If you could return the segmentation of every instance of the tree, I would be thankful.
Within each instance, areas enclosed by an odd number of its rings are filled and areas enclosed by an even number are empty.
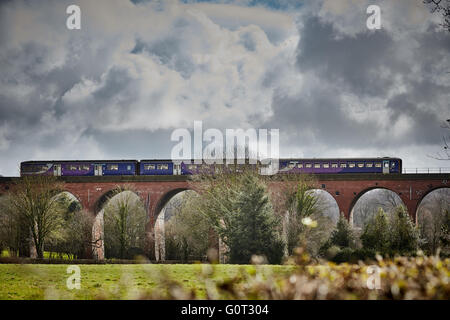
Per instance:
[[[312,191],[315,181],[307,176],[301,177],[297,184],[297,188],[286,198],[286,233],[288,254],[292,255],[294,249],[299,246],[301,241],[311,255],[317,255],[319,248],[327,238],[332,226],[332,220],[324,215],[326,208],[324,200]],[[317,227],[312,228],[303,222],[309,216]]]
[[[213,176],[203,175],[195,179],[201,184],[197,186],[201,200],[198,209],[214,228],[223,242],[229,248],[228,255],[232,263],[249,263],[252,254],[265,255],[270,263],[279,263],[283,255],[284,243],[281,238],[281,225],[279,217],[275,216],[267,191],[265,183],[253,167],[241,166],[238,170],[218,172]]]
[[[200,259],[205,256],[210,245],[209,238],[211,226],[208,221],[202,214],[197,211],[198,206],[197,202],[201,200],[195,192],[186,191],[179,200],[173,207],[174,213],[165,224],[165,234],[166,252],[168,259],[181,260],[185,261],[192,257],[196,259]]]
[[[330,259],[335,262],[342,262],[349,261],[352,257],[353,252],[356,247],[356,240],[354,231],[343,214],[341,214],[339,219],[335,228],[332,232],[328,240],[320,247],[319,252],[320,256]]]
[[[429,157],[439,160],[450,160],[450,146],[449,142],[450,136],[443,136],[442,138],[443,142],[442,151],[439,152],[434,156],[429,155]],[[441,128],[450,130],[450,119],[447,119],[445,123],[441,125]]]
[[[423,2],[428,5],[430,6],[432,14],[436,12],[441,14],[443,21],[441,24],[441,26],[450,32],[450,0],[424,0]]]
[[[11,206],[11,202],[10,195],[6,195],[0,198],[0,251],[3,249],[7,249],[13,256],[29,256],[30,254],[29,246],[30,238],[30,233],[24,220]]]
[[[352,229],[345,216],[341,214],[335,229],[333,231],[329,239],[329,246],[337,246],[341,248],[351,248],[355,247],[355,238],[354,233]]]
[[[388,216],[381,207],[377,214],[364,226],[364,230],[360,238],[362,242],[363,248],[369,250],[369,252],[378,253],[382,255],[388,255],[392,256],[396,254],[405,255],[415,254],[421,241],[418,230],[409,216],[404,206],[400,205]]]
[[[368,223],[364,226],[364,230],[360,238],[362,242],[363,247],[367,249],[371,249],[378,253],[384,255],[389,247],[389,222],[386,214],[381,207],[379,208],[378,213],[370,219]]]
[[[399,254],[403,255],[414,254],[418,248],[420,243],[419,231],[409,216],[404,206],[399,206],[392,216],[389,222],[390,223],[389,234],[390,235],[389,242],[389,249],[391,252],[391,254]]]
[[[230,225],[226,242],[230,249],[230,261],[237,263],[248,263],[253,255],[265,255],[270,263],[280,263],[283,255],[284,244],[279,231],[281,226],[278,217],[275,216],[267,194],[265,186],[253,175],[246,175],[243,179],[242,189],[238,193],[235,204],[234,212],[231,213],[230,220]]]
[[[354,207],[353,212],[353,224],[355,228],[360,229],[364,229],[367,223],[369,223],[374,216],[376,216],[381,208],[385,214],[390,215],[395,211],[397,207],[403,204],[401,200],[397,194],[392,191],[384,189],[375,189],[366,193],[359,199]]]
[[[38,259],[43,257],[44,245],[49,236],[60,226],[60,213],[55,196],[62,189],[62,185],[52,176],[26,176],[19,179],[10,195],[10,207],[17,216],[19,220],[23,222],[26,227],[27,231],[31,233],[31,238],[36,249]]]
[[[143,249],[145,245],[145,229],[147,221],[146,213],[141,201],[128,187],[120,187],[109,201],[104,211],[104,234],[105,252],[107,257],[126,258],[134,258],[134,255],[143,253]]]
[[[449,234],[449,230],[448,226],[450,217],[449,215],[450,209],[450,189],[440,189],[442,190],[437,190],[426,196],[423,200],[418,210],[418,224],[420,228],[420,234],[425,240],[421,247],[429,254],[436,254],[439,249],[441,253],[447,254],[450,250],[448,240]]]

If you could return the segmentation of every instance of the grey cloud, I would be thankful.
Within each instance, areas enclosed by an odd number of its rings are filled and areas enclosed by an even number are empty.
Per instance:
[[[159,62],[180,73],[185,78],[189,78],[196,68],[196,67],[189,55],[183,53],[180,36],[170,36],[168,37],[149,44],[137,39],[136,44],[131,53],[140,54],[146,52],[156,58]]]
[[[383,95],[392,84],[392,80],[388,78],[383,78],[379,71],[380,67],[400,69],[407,72],[407,66],[394,57],[394,40],[383,30],[372,33],[360,33],[354,37],[348,36],[338,38],[331,24],[323,23],[316,17],[311,17],[304,24],[301,40],[298,48],[297,65],[301,73],[311,71],[325,80],[335,82],[341,82],[345,89],[348,89],[359,95]]]
[[[450,87],[442,83],[436,83],[435,77],[444,56],[449,56],[449,35],[428,30],[426,34],[413,34],[413,38],[407,39],[416,47],[411,59],[399,54],[405,44],[404,40],[400,41],[386,31],[368,32],[351,35],[337,35],[331,24],[323,22],[316,17],[310,17],[299,27],[300,39],[298,44],[296,64],[299,72],[304,76],[301,91],[294,96],[284,95],[275,95],[272,104],[274,114],[268,125],[281,128],[287,136],[286,146],[301,146],[306,153],[321,144],[327,148],[343,148],[363,151],[367,148],[393,149],[411,145],[420,146],[438,145],[441,133],[439,124],[443,117],[442,110],[448,110],[448,102],[442,102],[444,96],[449,97]],[[387,102],[379,109],[374,109],[367,105],[361,105],[358,110],[369,117],[367,121],[361,122],[355,120],[347,111],[346,100],[342,98],[348,94],[357,97],[361,103],[371,98],[378,98]],[[401,134],[394,134],[397,129],[397,122],[401,116],[406,116],[411,128],[403,130]],[[392,94],[398,82],[408,90],[398,89],[399,93]],[[420,73],[411,75],[412,69],[419,69]],[[266,84],[271,84],[270,75],[266,80]],[[383,72],[383,68],[389,72],[388,78]],[[382,119],[383,126],[379,124],[378,119]]]
[[[180,114],[181,120],[193,113],[204,122],[204,129],[213,126],[234,127],[280,128],[282,150],[300,150],[304,156],[324,156],[324,150],[340,156],[339,149],[366,156],[367,150],[394,153],[404,149],[418,150],[438,149],[442,133],[439,125],[442,118],[449,118],[448,109],[449,94],[450,48],[449,34],[435,31],[432,24],[428,29],[394,35],[388,30],[337,35],[332,22],[325,23],[315,16],[299,16],[297,49],[291,51],[273,47],[292,35],[270,23],[253,33],[250,27],[246,33],[244,27],[256,23],[230,19],[231,14],[221,16],[219,10],[212,11],[211,21],[182,14],[170,16],[172,23],[147,37],[148,30],[134,30],[116,34],[91,28],[78,33],[66,31],[57,42],[40,41],[39,26],[28,32],[36,34],[36,40],[21,41],[14,47],[5,31],[15,26],[0,22],[0,133],[7,142],[0,156],[0,175],[16,174],[19,161],[41,158],[131,158],[170,157],[170,133],[174,123],[186,123],[177,119],[159,124]],[[226,48],[217,55],[209,46],[220,48],[220,36],[228,37],[226,43],[235,46],[236,52]],[[221,59],[209,65],[196,62],[193,55],[204,53],[208,57]],[[349,114],[348,97],[357,105],[354,111],[367,118],[363,121],[356,120],[353,114]],[[167,14],[167,2],[160,2],[160,6],[150,3],[161,14]],[[258,58],[271,51],[276,52],[266,60]],[[147,9],[148,3],[137,4],[136,9]],[[167,77],[160,76],[167,67],[171,71]],[[55,58],[61,58],[62,63],[54,66]],[[166,119],[158,118],[164,111]],[[230,34],[241,27],[240,33]],[[405,118],[409,127],[403,128]],[[145,115],[136,119],[136,113]],[[21,10],[19,4],[13,10]],[[273,113],[268,121],[269,110]]]

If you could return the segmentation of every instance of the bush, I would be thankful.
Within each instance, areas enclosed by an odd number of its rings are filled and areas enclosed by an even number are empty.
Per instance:
[[[350,247],[346,247],[344,248],[339,250],[336,255],[332,258],[332,261],[336,263],[348,262],[351,260],[353,253],[353,249],[349,248]]]
[[[389,251],[391,255],[396,254],[404,255],[408,255],[415,254],[419,246],[419,232],[417,228],[402,205],[395,210],[390,220],[389,236]]]
[[[329,239],[323,244],[319,250],[319,255],[328,259],[333,259],[338,253],[342,256],[342,253],[337,252],[336,248],[341,249],[348,248],[355,248],[356,244],[355,235],[352,229],[344,215],[341,215],[336,226],[331,235]]]
[[[336,227],[331,236],[329,240],[331,245],[335,245],[341,248],[347,248],[347,247],[351,248],[355,246],[355,237],[352,229],[344,215],[341,214]]]
[[[364,230],[360,238],[362,243],[363,247],[368,250],[373,250],[385,256],[389,248],[389,224],[388,219],[384,211],[380,208],[377,214],[369,220],[369,222],[364,226]]]
[[[384,256],[407,255],[415,255],[420,243],[419,232],[417,228],[414,224],[403,206],[399,206],[392,214],[389,218],[388,218],[381,208],[376,215],[365,225],[361,239],[363,247],[370,257],[370,252],[374,253],[378,253]]]

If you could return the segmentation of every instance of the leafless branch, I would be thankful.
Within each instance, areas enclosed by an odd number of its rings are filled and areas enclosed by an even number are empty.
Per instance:
[[[450,0],[423,0],[423,3],[427,5],[431,8],[431,13],[435,13],[436,12],[441,14],[443,18],[443,23],[442,21],[441,26],[445,28],[446,30],[450,32]]]

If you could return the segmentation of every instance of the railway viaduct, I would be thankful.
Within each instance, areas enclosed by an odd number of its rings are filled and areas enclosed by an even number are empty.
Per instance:
[[[328,192],[335,200],[341,212],[350,220],[353,208],[359,198],[368,191],[380,188],[395,192],[401,199],[406,207],[411,218],[416,221],[417,210],[423,198],[429,193],[438,188],[450,188],[450,174],[345,174],[339,175],[321,174],[315,175],[316,188]],[[80,202],[83,208],[89,211],[95,216],[99,213],[110,196],[114,194],[118,187],[131,186],[138,196],[142,199],[149,217],[149,232],[154,233],[155,223],[159,213],[173,196],[182,191],[195,188],[195,182],[191,181],[189,176],[103,176],[101,177],[59,177],[64,183],[64,190],[75,196]],[[0,195],[8,192],[19,178],[11,177],[0,177]],[[295,181],[288,181],[275,179],[269,182],[269,188],[276,187],[283,183],[295,183]]]

